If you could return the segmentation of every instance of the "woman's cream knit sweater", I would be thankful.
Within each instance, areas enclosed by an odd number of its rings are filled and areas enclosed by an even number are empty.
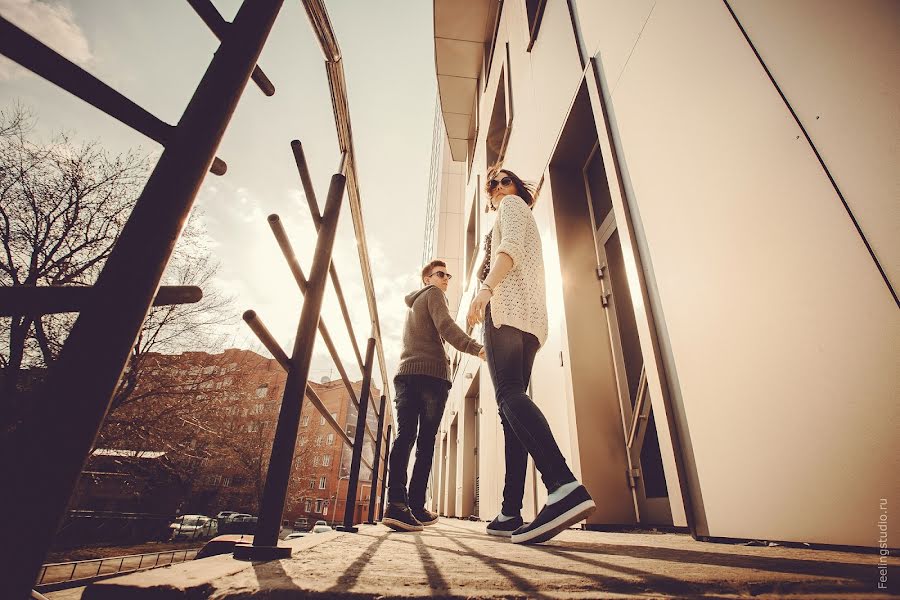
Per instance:
[[[542,346],[546,340],[548,329],[544,267],[541,242],[533,214],[523,199],[514,195],[507,195],[501,200],[491,234],[491,264],[496,265],[497,255],[502,252],[510,256],[514,265],[507,275],[495,288],[490,303],[491,316],[494,326],[508,325],[536,336]]]

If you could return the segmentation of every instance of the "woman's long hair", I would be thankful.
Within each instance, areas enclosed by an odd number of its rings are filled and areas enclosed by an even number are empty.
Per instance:
[[[533,207],[535,200],[534,195],[535,191],[535,187],[532,183],[524,181],[513,172],[508,169],[498,167],[494,167],[489,170],[484,190],[488,197],[488,208],[491,210],[496,210],[491,203],[492,190],[489,183],[501,172],[506,173],[513,181],[517,195],[523,199],[530,208]]]

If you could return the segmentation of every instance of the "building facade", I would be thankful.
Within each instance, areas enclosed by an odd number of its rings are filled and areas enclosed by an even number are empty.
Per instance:
[[[99,440],[112,448],[97,448],[83,475],[76,496],[78,508],[155,513],[173,512],[211,514],[227,509],[256,515],[261,498],[287,375],[276,361],[246,350],[229,349],[221,353],[187,352],[177,355],[149,354],[142,358],[141,376],[132,396],[138,399],[112,412]],[[312,403],[304,399],[283,521],[309,527],[317,520],[343,521],[352,452]],[[349,439],[354,440],[358,411],[343,380],[309,383]],[[357,523],[367,518],[372,478],[371,470],[362,465],[354,515]],[[166,481],[171,492],[162,503],[146,484],[148,467],[134,468],[124,464],[125,456],[133,463],[160,463],[153,472],[156,481]],[[376,435],[379,420],[371,409],[367,413],[368,430]],[[362,456],[371,464],[374,457],[374,445],[367,437]],[[159,428],[162,437],[133,434]],[[358,399],[361,394],[362,382],[351,383]],[[370,398],[377,405],[381,393],[373,388]],[[113,469],[106,464],[114,459],[123,468]]]
[[[889,0],[839,1],[705,0],[688,3],[576,0],[434,0],[436,72],[445,132],[442,172],[451,174],[436,205],[437,256],[460,266],[459,324],[477,287],[473,272],[482,259],[481,241],[493,223],[481,191],[488,168],[499,162],[540,187],[534,212],[542,238],[551,331],[535,362],[531,388],[572,468],[599,505],[586,525],[599,528],[660,525],[684,527],[700,538],[749,538],[861,546],[877,546],[876,522],[889,498],[897,497],[898,414],[900,317],[895,289],[900,273],[900,146],[900,83],[892,57],[900,55],[896,4]],[[431,504],[443,515],[489,519],[499,513],[503,475],[503,436],[487,367],[472,356],[457,355],[454,384],[436,444]],[[547,496],[531,467],[526,487],[526,520]]]

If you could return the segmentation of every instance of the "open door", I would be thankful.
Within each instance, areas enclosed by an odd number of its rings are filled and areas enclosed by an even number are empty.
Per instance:
[[[628,477],[634,500],[637,521],[642,524],[672,525],[672,518],[659,443],[650,400],[646,374],[625,267],[617,223],[606,184],[606,177],[599,148],[595,145],[583,169],[583,176],[595,237],[598,270],[601,286],[602,304],[606,313],[622,416],[628,465]]]

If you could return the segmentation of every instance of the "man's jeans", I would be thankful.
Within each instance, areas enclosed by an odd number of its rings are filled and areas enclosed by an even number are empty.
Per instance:
[[[484,336],[487,361],[494,387],[504,433],[506,470],[502,509],[505,516],[518,516],[522,507],[528,454],[530,453],[549,493],[561,485],[576,480],[566,463],[543,414],[526,393],[535,357],[540,345],[538,339],[534,335],[506,325],[496,329],[492,323],[489,303],[485,311]]]
[[[449,381],[425,375],[399,375],[394,379],[396,412],[398,427],[397,436],[390,454],[390,472],[388,494],[388,502],[403,502],[407,500],[407,473],[412,445],[416,443],[416,458],[409,486],[408,504],[412,508],[424,508],[426,489],[431,470],[436,436],[449,393]]]

